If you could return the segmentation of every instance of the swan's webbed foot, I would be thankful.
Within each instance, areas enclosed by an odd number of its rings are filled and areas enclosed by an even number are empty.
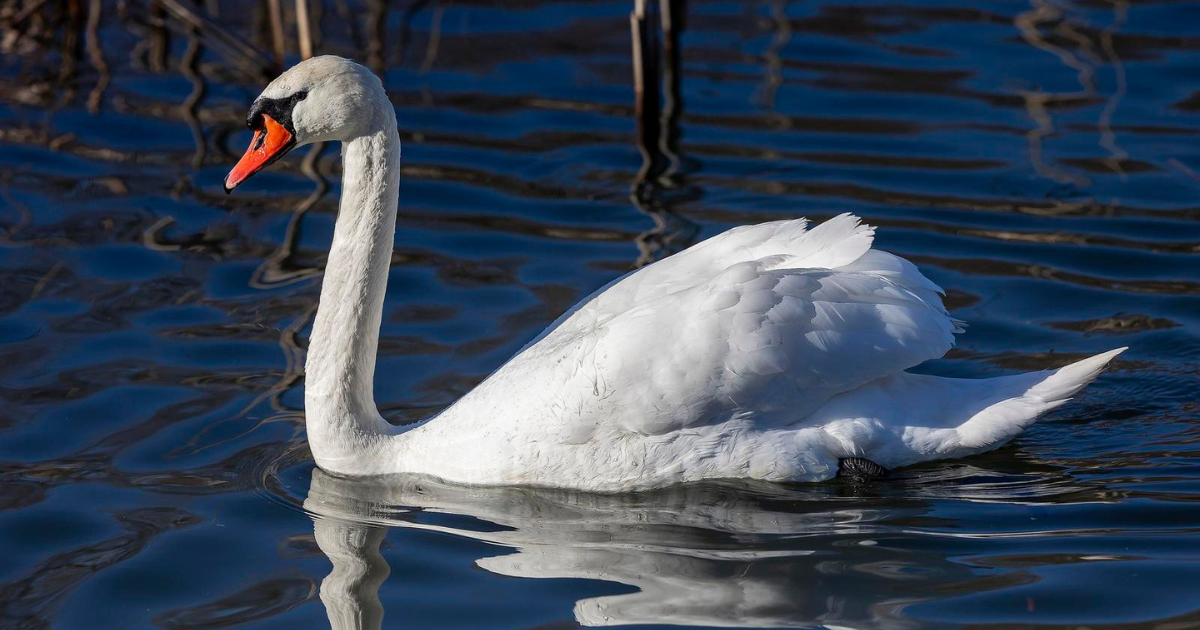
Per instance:
[[[889,470],[870,460],[863,458],[844,458],[839,460],[838,472],[837,476],[857,482],[864,482],[880,478],[886,477],[890,474]]]

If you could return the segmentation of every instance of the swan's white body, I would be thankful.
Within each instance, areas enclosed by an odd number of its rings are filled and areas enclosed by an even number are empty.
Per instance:
[[[1119,349],[1052,371],[976,380],[915,375],[903,370],[945,354],[960,326],[944,310],[937,287],[904,259],[872,249],[873,229],[846,214],[811,228],[801,219],[736,228],[622,278],[580,303],[466,396],[439,415],[412,427],[392,427],[378,415],[372,393],[377,341],[397,213],[400,151],[394,112],[377,78],[355,63],[322,56],[294,67],[266,88],[263,98],[282,99],[299,89],[308,92],[293,113],[299,144],[321,140],[344,141],[343,193],[306,365],[306,419],[311,449],[319,467],[346,476],[416,472],[463,484],[556,486],[598,491],[626,491],[715,478],[749,478],[774,481],[820,481],[836,475],[840,457],[864,457],[888,467],[973,454],[999,447],[1095,378]]]

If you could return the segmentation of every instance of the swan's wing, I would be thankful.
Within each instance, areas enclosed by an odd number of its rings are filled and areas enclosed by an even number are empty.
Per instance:
[[[816,261],[828,249],[820,233],[832,233],[857,228],[859,220],[852,215],[843,214],[822,224],[812,231],[807,230],[808,220],[802,218],[735,227],[696,244],[683,251],[631,272],[605,285],[582,300],[559,317],[521,350],[528,349],[556,331],[567,334],[594,329],[597,325],[648,301],[702,284],[734,264],[775,255],[806,251],[815,262],[809,266],[830,266],[831,260]],[[871,227],[862,227],[865,243],[858,243],[856,256],[870,247]]]
[[[836,268],[854,261],[870,249],[873,236],[873,228],[860,224],[859,219],[849,213],[832,218],[809,231],[807,219],[783,220],[733,228],[631,274],[597,295],[593,307],[614,315],[652,300],[707,282],[733,265],[780,255],[792,256],[795,267]]]
[[[588,382],[579,390],[581,412],[564,427],[573,440],[586,439],[605,426],[643,434],[658,434],[742,417],[763,427],[797,423],[834,395],[943,355],[952,345],[958,325],[944,310],[936,287],[907,262],[886,253],[869,251],[871,231],[851,217],[824,229],[829,222],[803,235],[796,254],[779,254],[733,264],[709,278],[641,302],[611,317],[591,319],[592,330],[575,329],[582,344],[575,374]],[[812,267],[811,262],[825,262],[829,267]]]

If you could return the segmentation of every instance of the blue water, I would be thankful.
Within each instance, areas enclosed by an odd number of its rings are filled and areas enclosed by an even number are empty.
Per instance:
[[[304,439],[301,367],[339,193],[338,153],[328,146],[314,167],[331,185],[322,192],[301,150],[226,197],[220,182],[248,140],[243,114],[268,77],[272,45],[261,3],[112,1],[45,3],[12,23],[27,2],[0,2],[0,606],[0,628],[306,628],[553,629],[600,625],[865,628],[1200,628],[1200,90],[1200,2],[1170,2],[681,2],[666,34],[650,8],[647,77],[665,89],[637,106],[632,81],[630,2],[319,2],[317,51],[361,58],[384,76],[403,131],[405,172],[375,392],[384,415],[398,424],[431,415],[468,390],[575,301],[629,269],[740,223],[853,211],[879,227],[877,245],[911,259],[945,289],[953,315],[971,324],[953,352],[919,370],[969,378],[1048,368],[1117,346],[1131,346],[1094,385],[999,452],[900,471],[885,482],[792,486],[713,484],[627,497],[343,481],[315,470]],[[282,2],[287,64],[298,60],[293,2]],[[198,30],[182,25],[180,10],[207,17]]]

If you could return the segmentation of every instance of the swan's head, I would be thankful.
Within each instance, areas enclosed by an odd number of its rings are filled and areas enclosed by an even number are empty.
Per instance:
[[[251,106],[247,116],[247,125],[254,134],[247,151],[224,180],[227,193],[251,176],[277,160],[294,148],[310,143],[326,141],[348,141],[386,126],[389,117],[394,127],[394,112],[379,79],[367,69],[352,61],[336,56],[313,57],[294,66],[272,81]]]

